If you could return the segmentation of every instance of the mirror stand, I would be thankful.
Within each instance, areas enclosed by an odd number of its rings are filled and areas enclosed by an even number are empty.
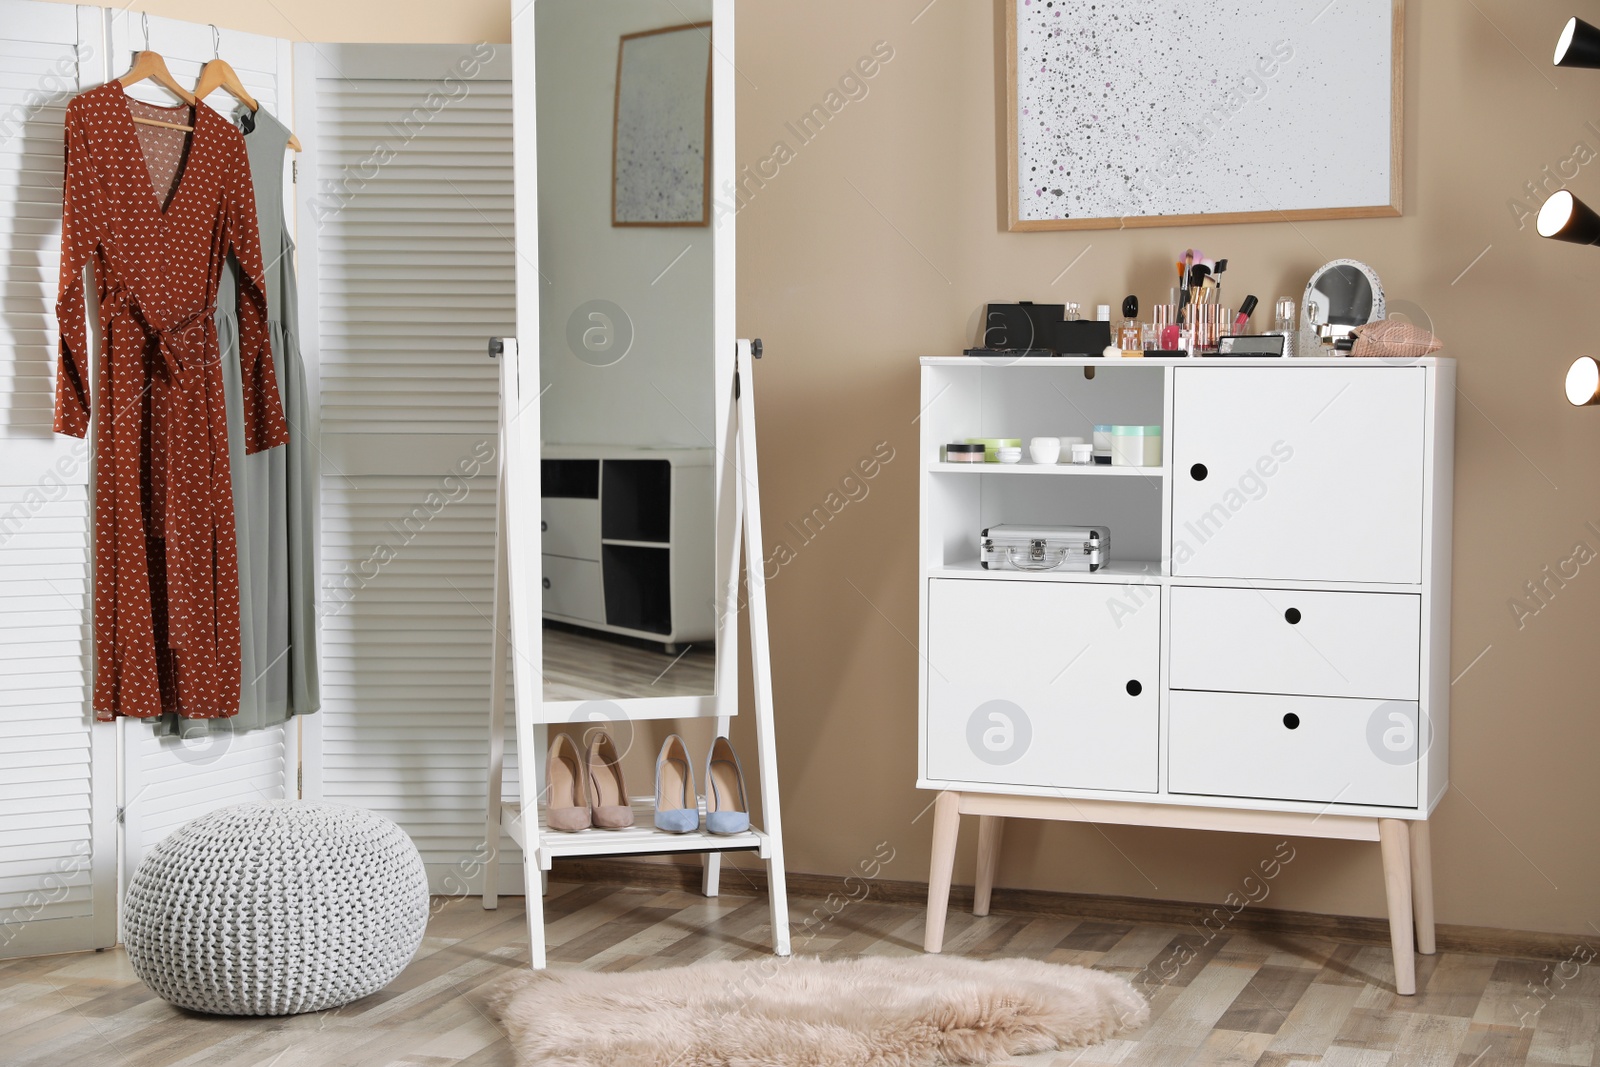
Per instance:
[[[526,445],[516,417],[523,409],[519,399],[516,342],[508,337],[491,343],[491,353],[500,357],[501,407],[492,664],[485,841],[481,862],[484,908],[497,907],[501,834],[509,834],[522,850],[532,969],[546,967],[543,904],[545,880],[554,858],[684,853],[704,855],[703,892],[717,896],[721,852],[753,851],[766,862],[774,953],[782,957],[791,954],[778,786],[757,461],[752,357],[760,355],[760,342],[737,341],[726,441],[736,502],[723,529],[732,546],[719,589],[719,633],[736,634],[741,531],[749,620],[759,790],[763,825],[735,835],[667,834],[653,828],[653,798],[633,798],[636,825],[627,829],[551,833],[542,823],[536,798],[531,820],[523,803],[502,800],[505,743],[505,676],[509,657],[518,671],[513,723],[518,742],[520,795],[524,800],[543,796],[542,776],[550,720],[544,715],[540,672],[525,669],[539,663],[537,566],[530,570],[511,546],[526,546],[528,494],[519,490],[529,479],[516,466],[539,462],[538,445]],[[737,707],[737,686],[721,684],[734,675],[719,662],[718,710]],[[716,715],[716,734],[727,736],[731,714]],[[731,665],[736,655],[734,642],[718,642]]]

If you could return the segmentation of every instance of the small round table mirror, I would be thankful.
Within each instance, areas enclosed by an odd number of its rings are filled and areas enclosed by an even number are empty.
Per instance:
[[[1358,261],[1345,259],[1330,262],[1315,271],[1307,284],[1303,302],[1306,323],[1313,329],[1324,344],[1332,344],[1347,337],[1354,328],[1385,317],[1385,299],[1381,283],[1374,269]]]

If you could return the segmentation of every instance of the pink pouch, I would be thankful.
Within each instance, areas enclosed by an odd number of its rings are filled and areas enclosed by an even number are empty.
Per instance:
[[[1411,358],[1425,356],[1439,350],[1443,343],[1427,330],[1402,320],[1384,319],[1355,328],[1352,332],[1356,339],[1350,354],[1355,357]]]

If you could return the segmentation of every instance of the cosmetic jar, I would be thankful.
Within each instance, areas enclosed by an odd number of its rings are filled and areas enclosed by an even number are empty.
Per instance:
[[[1059,463],[1072,463],[1072,449],[1074,445],[1086,444],[1086,439],[1081,436],[1063,436],[1058,438],[1060,448]]]
[[[1075,465],[1091,465],[1093,458],[1093,445],[1081,442],[1071,445],[1071,462]]]
[[[1161,426],[1118,425],[1113,427],[1112,444],[1113,465],[1119,466],[1158,467],[1162,464],[1161,451]]]
[[[1021,438],[968,438],[965,443],[983,445],[986,450],[985,461],[990,463],[999,462],[997,450],[1002,447],[1017,449],[1020,457]]]
[[[953,443],[945,446],[944,462],[959,463],[985,463],[986,448],[983,444]]]
[[[1060,439],[1053,437],[1035,437],[1029,440],[1029,454],[1034,464],[1055,464],[1059,459],[1061,448]]]
[[[997,461],[1002,464],[1013,464],[1020,463],[1022,455],[1022,451],[1020,447],[1002,446],[997,449]]]
[[[1114,427],[1109,424],[1093,426],[1093,450],[1094,462],[1098,464],[1112,464],[1112,439]]]

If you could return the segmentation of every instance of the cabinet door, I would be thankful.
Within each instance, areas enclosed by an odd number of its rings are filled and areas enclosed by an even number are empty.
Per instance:
[[[1035,787],[1153,792],[1157,789],[1160,607],[1158,590],[1141,591],[1139,609],[1112,614],[1111,603],[1127,608],[1127,590],[1120,585],[1012,580],[930,580],[927,653],[927,776],[934,780]]]
[[[1421,581],[1426,370],[1419,367],[1270,367],[1252,368],[1177,368],[1174,378],[1172,574],[1180,576],[1412,583]]]

